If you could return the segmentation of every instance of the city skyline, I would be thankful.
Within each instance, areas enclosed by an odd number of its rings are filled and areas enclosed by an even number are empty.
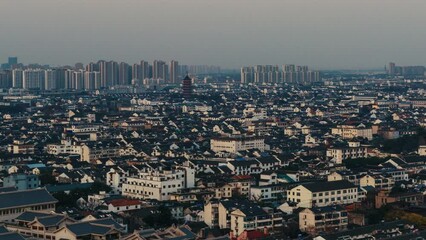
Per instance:
[[[370,69],[381,68],[390,61],[398,62],[404,65],[426,65],[426,51],[423,46],[426,35],[419,27],[426,21],[422,18],[422,10],[426,5],[424,1],[410,1],[410,5],[403,1],[366,1],[335,1],[331,0],[315,1],[230,1],[193,1],[189,0],[175,1],[135,1],[131,0],[119,1],[91,1],[53,1],[49,0],[29,1],[12,1],[6,0],[1,3],[0,14],[6,19],[13,20],[13,24],[2,23],[2,43],[0,51],[5,56],[19,56],[26,64],[40,62],[54,66],[82,62],[86,64],[97,59],[114,59],[126,62],[138,62],[140,58],[152,61],[156,59],[179,59],[180,62],[216,65],[226,68],[238,69],[246,65],[285,63],[306,64],[315,69]]]
[[[0,240],[83,240],[87,239],[124,240],[173,239],[202,240],[311,239],[315,240],[356,239],[426,239],[426,64],[424,0],[85,0],[0,0],[0,179]]]

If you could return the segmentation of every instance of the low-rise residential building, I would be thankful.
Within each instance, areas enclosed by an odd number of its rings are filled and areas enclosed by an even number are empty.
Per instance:
[[[391,177],[387,177],[383,175],[379,174],[374,174],[376,175],[370,174],[368,174],[360,178],[360,185],[361,187],[370,186],[375,188],[378,190],[388,190],[392,189],[395,183],[394,179]]]
[[[35,147],[34,149],[35,144],[33,143],[27,142],[20,140],[14,140],[13,143],[8,145],[8,151],[13,154],[34,154],[35,152]]]
[[[398,192],[393,193],[389,191],[385,190],[381,190],[383,191],[378,192],[375,197],[375,207],[378,208],[388,204],[397,202],[401,202],[414,206],[418,206],[423,204],[424,202],[424,197],[422,193],[416,192],[406,192],[396,193]]]
[[[231,213],[235,210],[244,205],[245,206],[254,205],[247,200],[212,200],[204,205],[204,222],[210,227],[218,227],[222,229],[231,228]]]
[[[391,170],[387,169],[382,172],[387,176],[390,176],[394,181],[395,182],[404,181],[408,181],[409,180],[409,176],[406,170],[404,169],[393,169]]]
[[[143,206],[140,200],[134,199],[111,199],[113,200],[108,200],[103,204],[103,208],[101,208],[103,212],[113,212],[117,213],[118,212],[122,212],[139,209]]]
[[[81,155],[82,146],[73,142],[69,139],[63,139],[60,144],[48,144],[47,147],[47,153],[50,154],[55,155],[68,154],[72,154]]]
[[[332,232],[346,230],[348,223],[348,212],[342,207],[338,205],[333,206],[319,207],[310,208],[312,209],[307,208],[299,212],[299,227],[302,232],[306,232],[313,235],[320,232]]]
[[[195,177],[195,171],[190,168],[183,168],[179,169],[162,170],[144,171],[139,172],[137,176],[127,177],[125,182],[122,187],[122,195],[128,197],[138,199],[155,199],[160,201],[169,200],[172,193],[176,193],[179,189],[190,188],[194,187]]]
[[[14,187],[18,190],[20,190],[35,189],[40,187],[40,181],[38,175],[32,174],[16,173],[10,175],[3,178],[3,187]]]
[[[88,142],[84,143],[81,147],[81,160],[83,161],[90,162],[98,159],[107,158],[112,158],[120,156],[120,152],[121,146],[117,143],[115,142],[107,141],[105,142]]]
[[[345,139],[361,138],[365,138],[369,140],[373,139],[372,129],[371,128],[367,128],[363,125],[362,124],[358,126],[346,125],[340,125],[336,127],[331,129],[331,133],[334,135],[338,135],[343,137]]]
[[[320,207],[331,205],[340,204],[348,204],[358,202],[358,191],[357,187],[353,184],[345,180],[340,181],[324,182],[320,182],[301,184],[288,190],[287,193],[287,200],[297,203],[299,207],[311,208],[315,206]]]
[[[360,172],[332,172],[331,174],[327,175],[327,181],[333,181],[346,180],[354,184],[355,185],[359,185],[360,178],[363,176]]]
[[[368,147],[358,146],[356,147],[334,147],[327,149],[326,156],[336,163],[337,164],[342,164],[344,160],[349,159],[365,158],[368,157]]]
[[[113,192],[119,194],[123,193],[122,192],[122,186],[126,179],[129,175],[129,171],[125,170],[124,169],[120,167],[115,167],[117,168],[112,168],[107,172],[106,177],[106,184],[111,187]]]
[[[255,230],[269,229],[279,228],[283,226],[283,220],[281,212],[277,212],[270,208],[264,209],[255,204],[248,205],[241,205],[235,210],[230,213],[231,219],[231,230],[234,235],[238,236],[245,231]]]
[[[268,149],[268,147],[265,143],[263,137],[253,136],[231,136],[229,137],[220,137],[211,139],[210,146],[211,144],[211,150],[215,152],[223,152],[238,153],[236,152],[252,149],[259,149],[260,151],[264,151]]]
[[[251,186],[250,199],[257,201],[274,200],[284,199],[285,198],[285,194],[286,188],[281,184],[271,184],[269,185]]]

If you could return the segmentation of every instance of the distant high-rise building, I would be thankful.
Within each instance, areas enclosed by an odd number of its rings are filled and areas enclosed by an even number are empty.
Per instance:
[[[84,71],[80,70],[78,71],[74,71],[72,77],[71,85],[71,89],[82,90],[84,89]]]
[[[281,83],[285,82],[290,83],[306,84],[321,80],[320,79],[320,75],[318,71],[309,71],[309,68],[306,66],[296,66],[292,64],[288,65],[283,65],[281,71],[277,65],[257,65],[253,67],[241,67],[241,83]]]
[[[94,71],[88,72],[90,71],[86,71],[85,73],[84,71],[84,89],[87,90],[93,90],[100,89],[101,85],[100,76],[100,72]]]
[[[84,68],[84,67],[83,63],[75,63],[74,68],[77,70],[83,70]]]
[[[291,64],[285,64],[284,66],[283,64],[283,68],[282,66],[284,72],[295,72],[295,65]]]
[[[55,70],[49,69],[44,71],[45,75],[44,80],[45,81],[44,85],[44,89],[46,90],[50,90],[57,89],[57,80],[58,82],[57,71]]]
[[[18,58],[16,57],[9,57],[8,60],[9,67],[12,67],[18,64]]]
[[[43,90],[44,88],[44,79],[45,75],[44,74],[44,70],[40,69],[25,69],[23,73],[23,89],[32,89]]]
[[[67,89],[72,89],[73,83],[72,85],[73,80],[73,76],[74,70],[68,69],[66,69],[64,73],[64,88]]]
[[[396,64],[390,61],[387,72],[389,75],[410,76],[424,76],[426,71],[426,68],[423,66],[396,66]]]
[[[23,88],[23,70],[21,69],[14,69],[12,72],[12,86],[13,88],[17,88],[19,89]]]
[[[241,83],[245,84],[246,83],[252,83],[254,80],[254,68],[252,67],[242,67],[241,70]]]
[[[178,78],[179,74],[179,66],[178,61],[172,60],[170,64],[170,83],[177,83]]]
[[[141,70],[141,80],[148,78],[152,78],[152,72],[151,67],[149,63],[149,62],[143,60],[140,62]]]
[[[63,68],[57,68],[56,70],[55,68],[56,74],[56,89],[65,89],[65,74],[67,69]]]
[[[188,98],[189,97],[192,95],[192,79],[187,75],[186,75],[182,82],[182,90],[183,96]]]
[[[391,62],[389,63],[388,74],[391,75],[395,75],[395,63]]]
[[[92,63],[87,64],[85,68],[85,70],[90,72],[97,71],[98,73],[99,69],[99,65],[96,63],[90,62]]]
[[[162,79],[166,81],[168,80],[168,68],[167,64],[163,61],[157,60],[155,60],[153,64],[153,71],[152,78],[155,79]]]
[[[119,66],[117,62],[111,61],[108,62],[104,61],[100,61],[99,64],[100,71],[101,77],[101,87],[108,87],[113,86],[118,84],[119,72]]]
[[[141,65],[137,64],[133,64],[132,67],[132,80],[144,80],[140,77],[142,77],[142,69]]]
[[[12,83],[12,72],[9,70],[5,70],[7,71],[0,71],[0,88],[6,88],[4,89],[11,88],[13,86]]]
[[[126,85],[130,84],[131,80],[130,72],[131,73],[130,67],[127,63],[123,62],[121,62],[119,66],[119,75],[118,84],[121,85]]]

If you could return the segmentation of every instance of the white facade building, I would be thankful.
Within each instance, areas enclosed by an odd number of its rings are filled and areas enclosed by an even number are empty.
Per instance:
[[[195,170],[190,168],[181,168],[183,169],[161,170],[147,171],[139,172],[138,176],[130,177],[127,178],[122,187],[122,194],[127,197],[139,199],[155,199],[161,201],[170,200],[170,195],[177,192],[179,189],[190,188],[194,187],[195,183]]]
[[[255,136],[235,136],[231,137],[225,137],[215,138],[211,139],[211,150],[215,152],[226,152],[237,153],[238,151],[242,151],[252,149],[258,149],[262,151],[269,150],[269,146],[264,142],[264,138]]]

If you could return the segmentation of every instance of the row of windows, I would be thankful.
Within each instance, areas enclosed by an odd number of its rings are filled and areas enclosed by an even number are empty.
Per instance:
[[[318,199],[318,203],[322,203],[324,202],[326,203],[331,201],[332,202],[344,200],[355,199],[355,197],[351,195],[352,196],[347,196],[332,198]],[[315,204],[317,203],[317,200],[313,200],[312,203]]]
[[[142,191],[141,189],[141,191],[133,189],[132,190],[130,189],[125,189],[124,191],[128,193],[134,193],[141,194],[150,195],[154,195],[154,193],[152,192],[146,191]]]
[[[354,193],[357,191],[354,189],[345,190],[347,189],[343,190],[340,190],[328,192],[321,192],[317,194],[318,193],[313,193],[313,197],[317,197],[318,196],[320,197],[324,195],[324,196],[328,196],[329,194],[333,195],[337,194],[338,195],[344,193],[342,194],[350,193]],[[301,195],[296,195],[299,196]]]
[[[40,205],[31,207],[23,208],[18,208],[3,210],[0,211],[0,216],[5,215],[16,214],[21,213],[27,210],[39,210],[54,209],[55,207],[55,205],[53,204],[43,204],[45,205]]]

